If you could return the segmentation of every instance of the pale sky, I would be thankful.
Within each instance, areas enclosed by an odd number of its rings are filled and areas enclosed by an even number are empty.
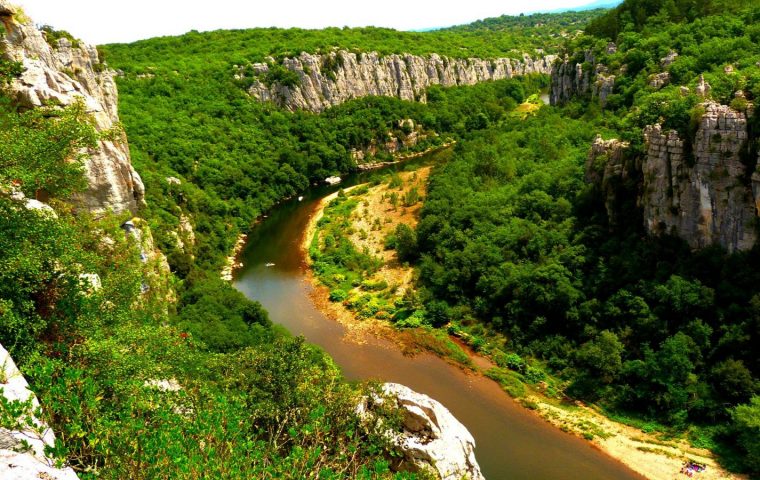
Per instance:
[[[468,23],[474,20],[502,15],[575,8],[591,4],[594,0],[377,0],[371,2],[358,0],[99,0],[11,0],[12,3],[20,4],[36,24],[51,24],[54,28],[66,30],[89,43],[127,42],[150,37],[181,34],[193,29],[201,31],[223,29],[278,26],[283,27],[320,28],[328,26],[379,26],[405,30],[422,29]]]

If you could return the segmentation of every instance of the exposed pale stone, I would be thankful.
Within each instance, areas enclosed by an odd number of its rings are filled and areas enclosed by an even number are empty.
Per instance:
[[[551,105],[559,105],[565,103],[573,98],[589,95],[593,98],[597,98],[602,107],[606,104],[608,96],[613,92],[615,81],[615,75],[608,74],[605,66],[597,63],[593,54],[587,51],[584,58],[584,62],[572,64],[569,58],[565,57],[562,61],[555,61],[551,71],[551,90],[550,101]],[[584,64],[592,67],[584,69]]]
[[[536,60],[525,54],[521,60],[505,58],[487,60],[475,58],[457,59],[432,54],[424,57],[407,54],[398,54],[383,56],[375,52],[359,54],[341,50],[322,55],[303,53],[296,57],[283,59],[282,66],[298,75],[299,81],[293,86],[278,84],[267,85],[261,79],[269,70],[269,65],[265,63],[254,64],[252,68],[256,78],[248,91],[252,96],[262,101],[272,101],[290,110],[304,109],[318,112],[351,99],[372,95],[396,97],[405,100],[426,101],[425,90],[431,85],[454,86],[515,77],[531,73],[550,73],[555,56],[549,55]]]
[[[439,402],[425,395],[416,392],[403,385],[392,383],[385,383],[382,389],[384,394],[388,396],[403,413],[402,433],[388,432],[389,437],[405,457],[400,465],[393,466],[398,470],[425,471],[432,472],[443,480],[485,480],[474,455],[475,442],[468,430]],[[366,418],[370,417],[373,405],[384,400],[377,398],[366,399],[357,409],[360,415]]]
[[[98,274],[92,273],[84,273],[79,275],[79,279],[82,286],[84,288],[90,293],[98,291],[102,289],[102,285],[101,280]]]
[[[145,381],[144,384],[146,387],[155,389],[164,392],[176,392],[181,390],[182,388],[178,381],[173,378],[169,379],[153,379]]]
[[[25,426],[16,430],[0,428],[0,477],[4,480],[20,480],[44,478],[51,478],[57,480],[76,480],[77,476],[71,468],[55,468],[55,462],[45,455],[45,448],[54,446],[55,437],[51,429],[43,422],[34,416],[34,412],[39,406],[39,402],[7,351],[0,344],[0,394],[10,401],[31,402],[31,409],[25,415],[22,422]],[[30,446],[29,450],[19,451],[24,444]]]
[[[623,154],[626,146],[614,140],[605,141],[598,137],[592,146],[586,166],[586,179],[600,186],[611,225],[628,219],[617,218],[616,203],[621,195],[637,194],[630,189],[621,188],[627,180],[641,176],[637,201],[642,210],[645,227],[651,234],[674,234],[686,240],[692,248],[698,249],[717,244],[731,252],[751,249],[757,241],[756,224],[760,210],[760,173],[754,165],[750,176],[741,153],[748,139],[747,118],[744,112],[735,111],[730,107],[710,101],[701,104],[705,112],[700,121],[689,158],[684,141],[675,130],[663,131],[659,124],[647,127],[644,132],[647,152],[638,165],[628,162]]]
[[[615,75],[606,75],[602,73],[598,73],[592,92],[593,97],[597,97],[601,106],[605,106],[607,101],[607,97],[611,94],[614,88],[615,79]]]
[[[654,88],[659,89],[669,84],[670,82],[670,74],[667,72],[663,72],[656,74],[652,75],[649,80],[649,85]]]
[[[710,84],[706,82],[703,75],[700,75],[697,85],[695,89],[695,93],[699,96],[704,98],[709,96],[711,88]]]
[[[678,56],[679,56],[677,52],[673,51],[670,51],[667,56],[663,57],[660,61],[660,64],[662,68],[666,68],[672,64]]]
[[[57,48],[52,48],[47,42],[42,32],[31,24],[18,24],[18,17],[12,15],[14,8],[5,0],[0,0],[0,14],[5,27],[6,34],[0,38],[0,57],[6,60],[21,62],[25,70],[19,78],[14,80],[10,86],[10,91],[22,108],[35,108],[49,104],[67,106],[81,100],[99,132],[112,129],[118,120],[117,107],[118,99],[112,72],[101,64],[95,47],[83,44],[75,47],[65,38],[58,41]],[[90,188],[75,199],[80,205],[97,214],[109,210],[120,212],[126,210],[135,211],[143,200],[144,190],[139,175],[132,169],[126,137],[122,135],[119,140],[102,140],[90,152],[85,164],[85,171]]]

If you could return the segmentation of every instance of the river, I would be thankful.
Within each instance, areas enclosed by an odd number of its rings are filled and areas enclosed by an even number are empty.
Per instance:
[[[244,267],[236,273],[235,287],[251,299],[259,301],[268,311],[272,321],[283,325],[295,335],[302,335],[310,342],[320,346],[329,353],[349,380],[375,379],[380,381],[400,383],[436,399],[449,409],[469,430],[476,440],[476,456],[484,474],[490,480],[639,480],[643,478],[582,440],[558,430],[519,405],[489,379],[467,373],[430,354],[407,357],[388,342],[372,337],[361,344],[344,339],[344,326],[329,319],[314,307],[310,294],[313,289],[306,277],[306,266],[300,245],[305,228],[320,199],[339,187],[318,186],[306,192],[302,201],[289,200],[276,207],[250,234],[242,256]],[[346,177],[340,186],[344,187],[366,181],[370,173]],[[266,263],[276,264],[267,268]]]

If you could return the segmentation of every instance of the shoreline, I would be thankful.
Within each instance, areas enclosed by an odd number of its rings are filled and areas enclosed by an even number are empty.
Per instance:
[[[524,398],[515,398],[504,392],[510,398],[529,412],[565,432],[585,440],[595,448],[649,480],[675,480],[688,477],[679,473],[684,461],[689,460],[705,464],[709,467],[695,477],[707,480],[747,480],[749,477],[728,472],[718,465],[712,452],[690,446],[683,440],[660,440],[654,435],[610,419],[593,407],[578,401],[568,405],[548,397],[526,385],[529,392]],[[355,315],[341,304],[329,301],[329,291],[314,275],[311,268],[310,245],[317,231],[317,224],[324,214],[325,207],[340,193],[335,192],[317,201],[299,243],[304,265],[304,279],[313,289],[310,296],[316,308],[333,321],[337,321],[346,328],[346,340],[362,344],[372,340],[368,335],[387,340],[406,355],[413,355],[421,351],[419,346],[407,344],[412,337],[402,334],[389,323],[381,320],[358,320]],[[452,341],[456,342],[473,362],[469,366],[429,350],[425,350],[460,368],[467,374],[483,376],[486,368],[493,363],[490,358],[478,354],[458,338],[449,335]],[[367,183],[346,188],[347,192]],[[588,438],[589,430],[593,431],[592,438]]]
[[[361,164],[357,164],[357,169],[360,171],[371,171],[398,164],[410,160],[423,157],[423,156],[444,150],[456,144],[455,139],[438,146],[432,147],[420,152],[404,154],[393,154],[394,160],[389,162],[373,162]]]
[[[247,238],[247,234],[240,234],[237,238],[234,246],[229,257],[227,257],[225,261],[225,265],[220,273],[220,278],[225,281],[232,282],[235,271],[243,266],[242,262],[238,261],[240,255],[246,244]]]

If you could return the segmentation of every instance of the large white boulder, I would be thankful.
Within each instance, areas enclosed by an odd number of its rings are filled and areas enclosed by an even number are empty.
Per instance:
[[[382,386],[382,391],[386,398],[402,411],[402,432],[389,432],[389,436],[404,456],[403,462],[396,467],[400,470],[425,471],[434,473],[443,480],[484,480],[474,454],[475,442],[469,431],[439,402],[426,395],[418,393],[403,385],[394,383],[387,383]],[[358,409],[360,415],[365,417],[370,414],[373,404],[382,403],[386,400],[382,398],[371,398],[366,400]]]

